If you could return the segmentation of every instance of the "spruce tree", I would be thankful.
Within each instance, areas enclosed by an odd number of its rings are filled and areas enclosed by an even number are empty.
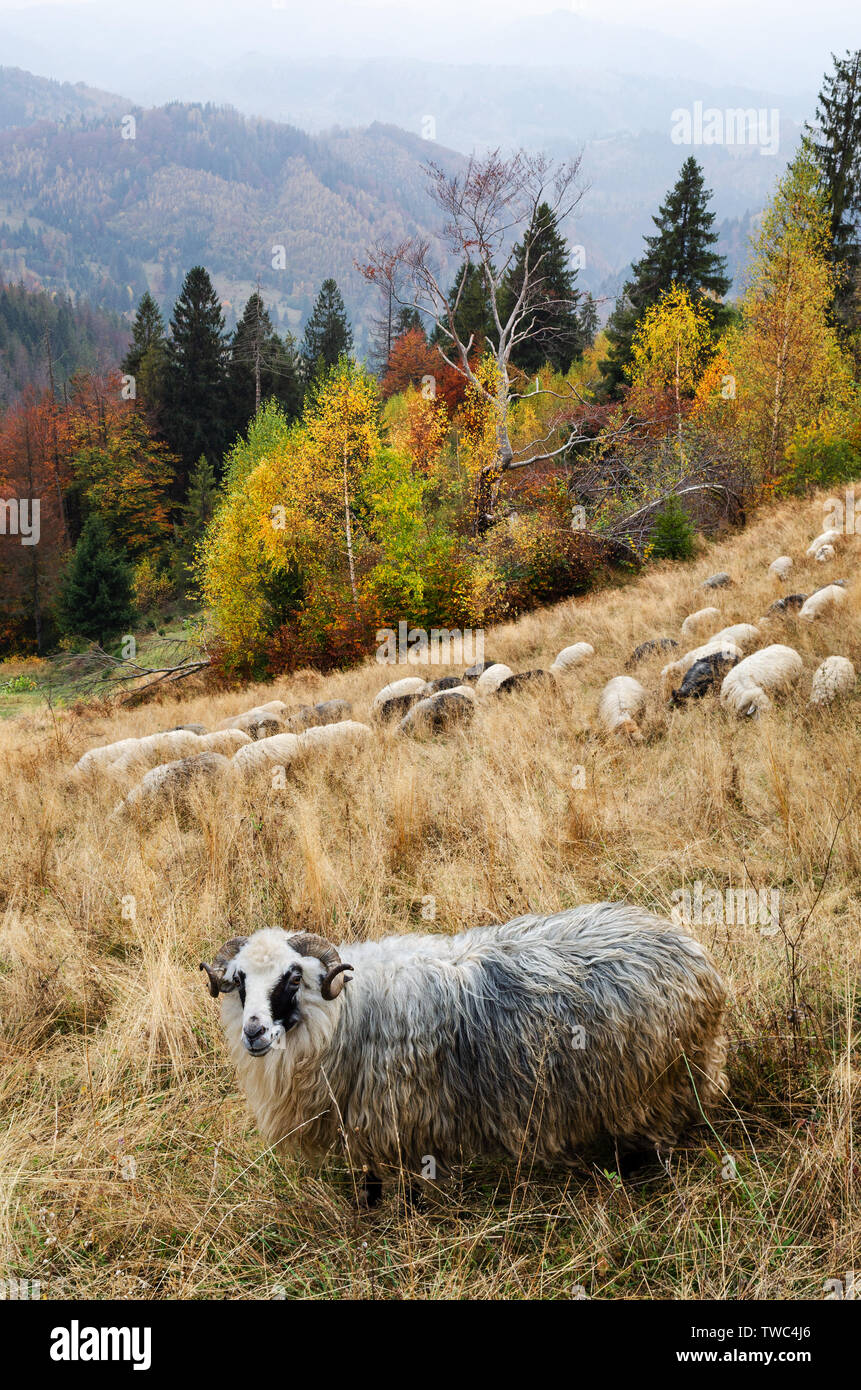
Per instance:
[[[190,548],[203,535],[214,512],[218,489],[214,470],[205,455],[201,455],[192,471],[189,482],[188,493],[183,509],[185,520],[184,530],[186,543]]]
[[[305,327],[301,356],[305,377],[308,381],[337,365],[340,357],[350,353],[353,342],[352,333],[342,296],[334,279],[328,278],[323,282],[311,315]]]
[[[449,295],[449,303],[457,306],[454,313],[455,328],[460,341],[465,345],[473,338],[473,347],[493,335],[495,326],[485,278],[480,265],[466,261],[458,270]],[[447,353],[451,345],[451,338],[444,329],[449,326],[444,316],[432,335],[431,342]]]
[[[151,294],[146,290],[139,302],[132,328],[132,341],[122,363],[123,372],[135,378],[136,399],[142,401],[151,412],[158,416],[163,400],[166,359],[165,325],[159,306]]]
[[[288,418],[296,418],[301,411],[302,391],[294,341],[290,335],[283,341],[276,332],[259,292],[255,292],[249,299],[233,335],[230,348],[229,381],[232,433],[243,433],[264,399],[274,398],[282,405]]]
[[[103,647],[117,634],[129,628],[135,616],[132,600],[132,580],[130,570],[124,559],[112,546],[105,521],[95,512],[88,518],[72,555],[60,592],[58,603],[58,626],[63,633],[96,641]]]
[[[224,318],[219,300],[207,271],[200,265],[188,271],[174,308],[167,351],[167,373],[162,428],[168,443],[182,461],[177,480],[177,496],[185,497],[190,472],[202,452],[220,469],[222,456],[229,442],[230,424],[227,385],[227,353]]]
[[[579,293],[575,287],[576,273],[571,266],[569,248],[558,228],[556,217],[548,204],[543,203],[537,208],[531,225],[514,249],[512,266],[504,284],[500,306],[503,323],[507,319],[521,292],[528,266],[528,284],[524,305],[527,316],[524,327],[531,323],[529,334],[512,352],[512,363],[531,376],[546,362],[556,371],[567,372],[575,359],[583,354],[583,333],[578,314]]]
[[[730,315],[720,302],[730,286],[724,259],[712,249],[719,236],[712,228],[716,215],[706,207],[712,193],[705,189],[702,170],[694,157],[689,155],[682,166],[678,180],[653,219],[657,232],[644,238],[647,251],[632,267],[632,277],[624,286],[607,326],[607,335],[610,345],[607,358],[599,364],[603,379],[602,394],[606,397],[617,397],[625,383],[631,359],[631,345],[636,327],[645,310],[660,299],[661,294],[675,284],[707,304],[714,334],[723,331]]]
[[[834,310],[837,321],[845,329],[851,330],[858,326],[861,315],[858,292],[861,261],[861,49],[838,58],[833,54],[834,71],[825,76],[818,100],[815,129],[809,136],[826,195],[831,239],[830,259],[838,274]]]

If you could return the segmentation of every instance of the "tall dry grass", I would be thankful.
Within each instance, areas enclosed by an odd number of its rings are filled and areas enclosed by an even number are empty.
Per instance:
[[[487,634],[487,654],[519,669],[549,665],[557,649],[579,639],[594,644],[596,659],[554,691],[487,700],[472,727],[437,740],[403,739],[386,730],[348,755],[327,753],[289,769],[286,788],[201,794],[194,819],[166,818],[149,830],[108,821],[126,784],[77,785],[70,768],[87,746],[195,720],[208,725],[261,699],[349,698],[359,719],[390,673],[375,665],[325,678],[306,673],[241,695],[199,693],[130,711],[28,715],[0,727],[0,856],[0,1274],[39,1279],[48,1296],[115,1297],[447,1297],[761,1298],[822,1296],[823,1282],[859,1268],[858,1159],[859,768],[858,700],[826,712],[805,707],[813,668],[836,651],[861,664],[859,540],[851,540],[829,568],[799,558],[822,521],[821,499],[775,508],[689,565],[654,568],[636,582],[532,615]],[[227,936],[275,921],[344,941],[434,927],[443,932],[596,899],[628,899],[667,913],[678,890],[699,880],[706,887],[779,889],[782,929],[771,936],[755,925],[707,923],[691,927],[714,951],[731,989],[731,1101],[675,1155],[669,1170],[630,1182],[586,1166],[553,1174],[481,1164],[419,1211],[406,1211],[396,1193],[371,1215],[355,1210],[353,1183],[337,1153],[319,1170],[266,1151],[238,1095],[198,965]],[[851,578],[849,615],[805,627],[792,618],[770,630],[802,652],[806,675],[797,693],[757,723],[727,717],[713,698],[673,713],[657,697],[660,656],[637,671],[653,694],[641,747],[609,746],[594,727],[598,690],[643,639],[677,633],[685,613],[714,601],[729,622],[756,620],[782,591],[765,566],[782,551],[798,558],[791,588],[808,591],[837,573]],[[735,587],[705,597],[698,584],[717,568],[735,575]]]

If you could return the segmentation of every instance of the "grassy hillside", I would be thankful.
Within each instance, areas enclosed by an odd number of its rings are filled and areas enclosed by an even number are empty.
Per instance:
[[[48,1297],[252,1297],[502,1298],[812,1298],[858,1263],[858,968],[861,955],[861,833],[857,779],[861,750],[857,698],[826,712],[807,708],[812,672],[826,654],[843,653],[861,667],[861,539],[849,537],[830,566],[802,558],[822,522],[822,498],[780,505],[687,565],[653,567],[635,583],[537,613],[487,634],[487,655],[520,669],[548,665],[560,647],[583,638],[595,645],[595,660],[552,691],[486,699],[471,728],[428,742],[380,731],[346,760],[341,752],[291,767],[284,790],[203,794],[189,824],[167,818],[148,831],[108,821],[125,784],[81,787],[70,769],[89,746],[194,720],[208,725],[264,699],[350,698],[360,720],[391,671],[374,665],[324,678],[308,673],[240,694],[199,692],[129,712],[31,713],[3,723],[0,1023],[3,1056],[0,1155],[0,1253],[10,1275],[41,1278]],[[227,937],[275,921],[347,941],[427,928],[431,906],[440,932],[598,899],[625,899],[668,913],[680,888],[779,890],[780,931],[714,921],[689,928],[712,949],[730,987],[730,1099],[673,1157],[670,1167],[627,1180],[585,1165],[554,1173],[487,1165],[468,1171],[424,1210],[406,1214],[393,1194],[373,1214],[356,1214],[351,1179],[338,1154],[319,1169],[266,1151],[244,1108],[197,964]],[[833,576],[850,579],[847,615],[807,625],[778,618],[764,640],[789,642],[804,658],[805,675],[795,693],[756,722],[727,716],[713,697],[674,713],[658,698],[659,655],[637,671],[652,694],[642,746],[610,745],[595,729],[598,691],[645,638],[677,635],[686,613],[715,602],[727,622],[756,621],[782,591],[766,567],[781,552],[797,559],[790,589],[808,592]],[[702,578],[724,568],[735,585],[704,598]]]

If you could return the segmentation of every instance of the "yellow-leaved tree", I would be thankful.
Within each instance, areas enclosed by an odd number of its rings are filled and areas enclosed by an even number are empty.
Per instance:
[[[651,418],[666,413],[666,401],[670,402],[678,443],[680,458],[684,459],[682,420],[712,353],[709,317],[704,307],[692,299],[687,289],[674,284],[644,315],[638,326],[632,345],[631,384],[627,404],[636,414]]]

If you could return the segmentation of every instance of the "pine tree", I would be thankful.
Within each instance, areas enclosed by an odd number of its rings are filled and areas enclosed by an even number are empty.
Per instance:
[[[511,357],[513,364],[531,376],[546,362],[561,373],[567,372],[573,361],[583,354],[583,334],[578,315],[579,292],[575,288],[576,273],[571,266],[569,248],[558,228],[557,220],[548,204],[542,203],[537,208],[531,225],[514,249],[512,265],[501,295],[501,316],[505,322],[522,290],[527,259],[530,269],[536,272],[531,282],[528,304],[531,327],[528,337],[515,347]]]
[[[696,532],[691,520],[677,496],[671,495],[656,513],[650,539],[652,548],[651,553],[653,558],[683,560],[691,558],[694,552]]]
[[[152,295],[146,290],[139,303],[132,328],[132,341],[122,363],[123,372],[135,378],[135,398],[143,403],[157,417],[163,401],[166,361],[166,344],[164,320],[158,305]]]
[[[174,308],[167,351],[167,374],[162,428],[169,445],[182,461],[177,480],[177,496],[185,497],[190,471],[202,452],[219,468],[230,432],[225,325],[220,303],[207,271],[198,265],[188,272]]]
[[[328,278],[323,282],[311,315],[305,328],[301,356],[305,376],[307,381],[337,365],[340,358],[350,353],[353,342],[352,333],[342,296],[334,279]]]
[[[583,351],[592,347],[599,328],[599,316],[597,304],[591,292],[587,291],[581,302],[578,314]]]
[[[132,600],[132,581],[129,567],[119,553],[112,548],[105,523],[97,513],[88,518],[74,551],[64,579],[58,602],[58,627],[67,635],[87,638],[104,646],[110,639],[130,626],[135,616]]]
[[[708,302],[712,334],[720,333],[729,321],[729,312],[719,303],[730,287],[724,259],[711,249],[719,236],[712,228],[716,215],[706,207],[712,193],[705,189],[702,169],[692,155],[682,165],[678,180],[653,219],[658,232],[644,238],[647,252],[632,266],[632,279],[625,284],[607,326],[607,335],[610,345],[607,358],[599,364],[603,379],[601,395],[617,398],[628,378],[633,337],[641,315],[675,284],[697,298]]]
[[[473,349],[494,333],[495,326],[485,278],[480,265],[472,262],[464,262],[458,271],[449,294],[449,303],[457,306],[454,313],[455,330],[459,339],[465,344],[472,338],[471,358]],[[451,339],[444,329],[448,326],[443,315],[443,324],[435,329],[431,341],[448,354]]]
[[[230,348],[229,379],[232,433],[243,433],[264,399],[274,398],[281,404],[289,418],[296,418],[301,411],[302,390],[294,343],[290,335],[285,342],[276,333],[259,292],[255,292],[249,299],[233,335]]]
[[[187,498],[183,508],[185,519],[184,533],[189,549],[202,536],[212,517],[215,507],[217,495],[217,482],[214,471],[204,454],[200,456],[190,476]]]
[[[825,193],[831,239],[830,261],[837,272],[837,289],[834,307],[835,317],[841,325],[850,330],[858,326],[861,316],[858,291],[861,262],[861,49],[838,58],[833,54],[834,71],[825,76],[817,105],[817,129],[811,133],[812,147]]]

